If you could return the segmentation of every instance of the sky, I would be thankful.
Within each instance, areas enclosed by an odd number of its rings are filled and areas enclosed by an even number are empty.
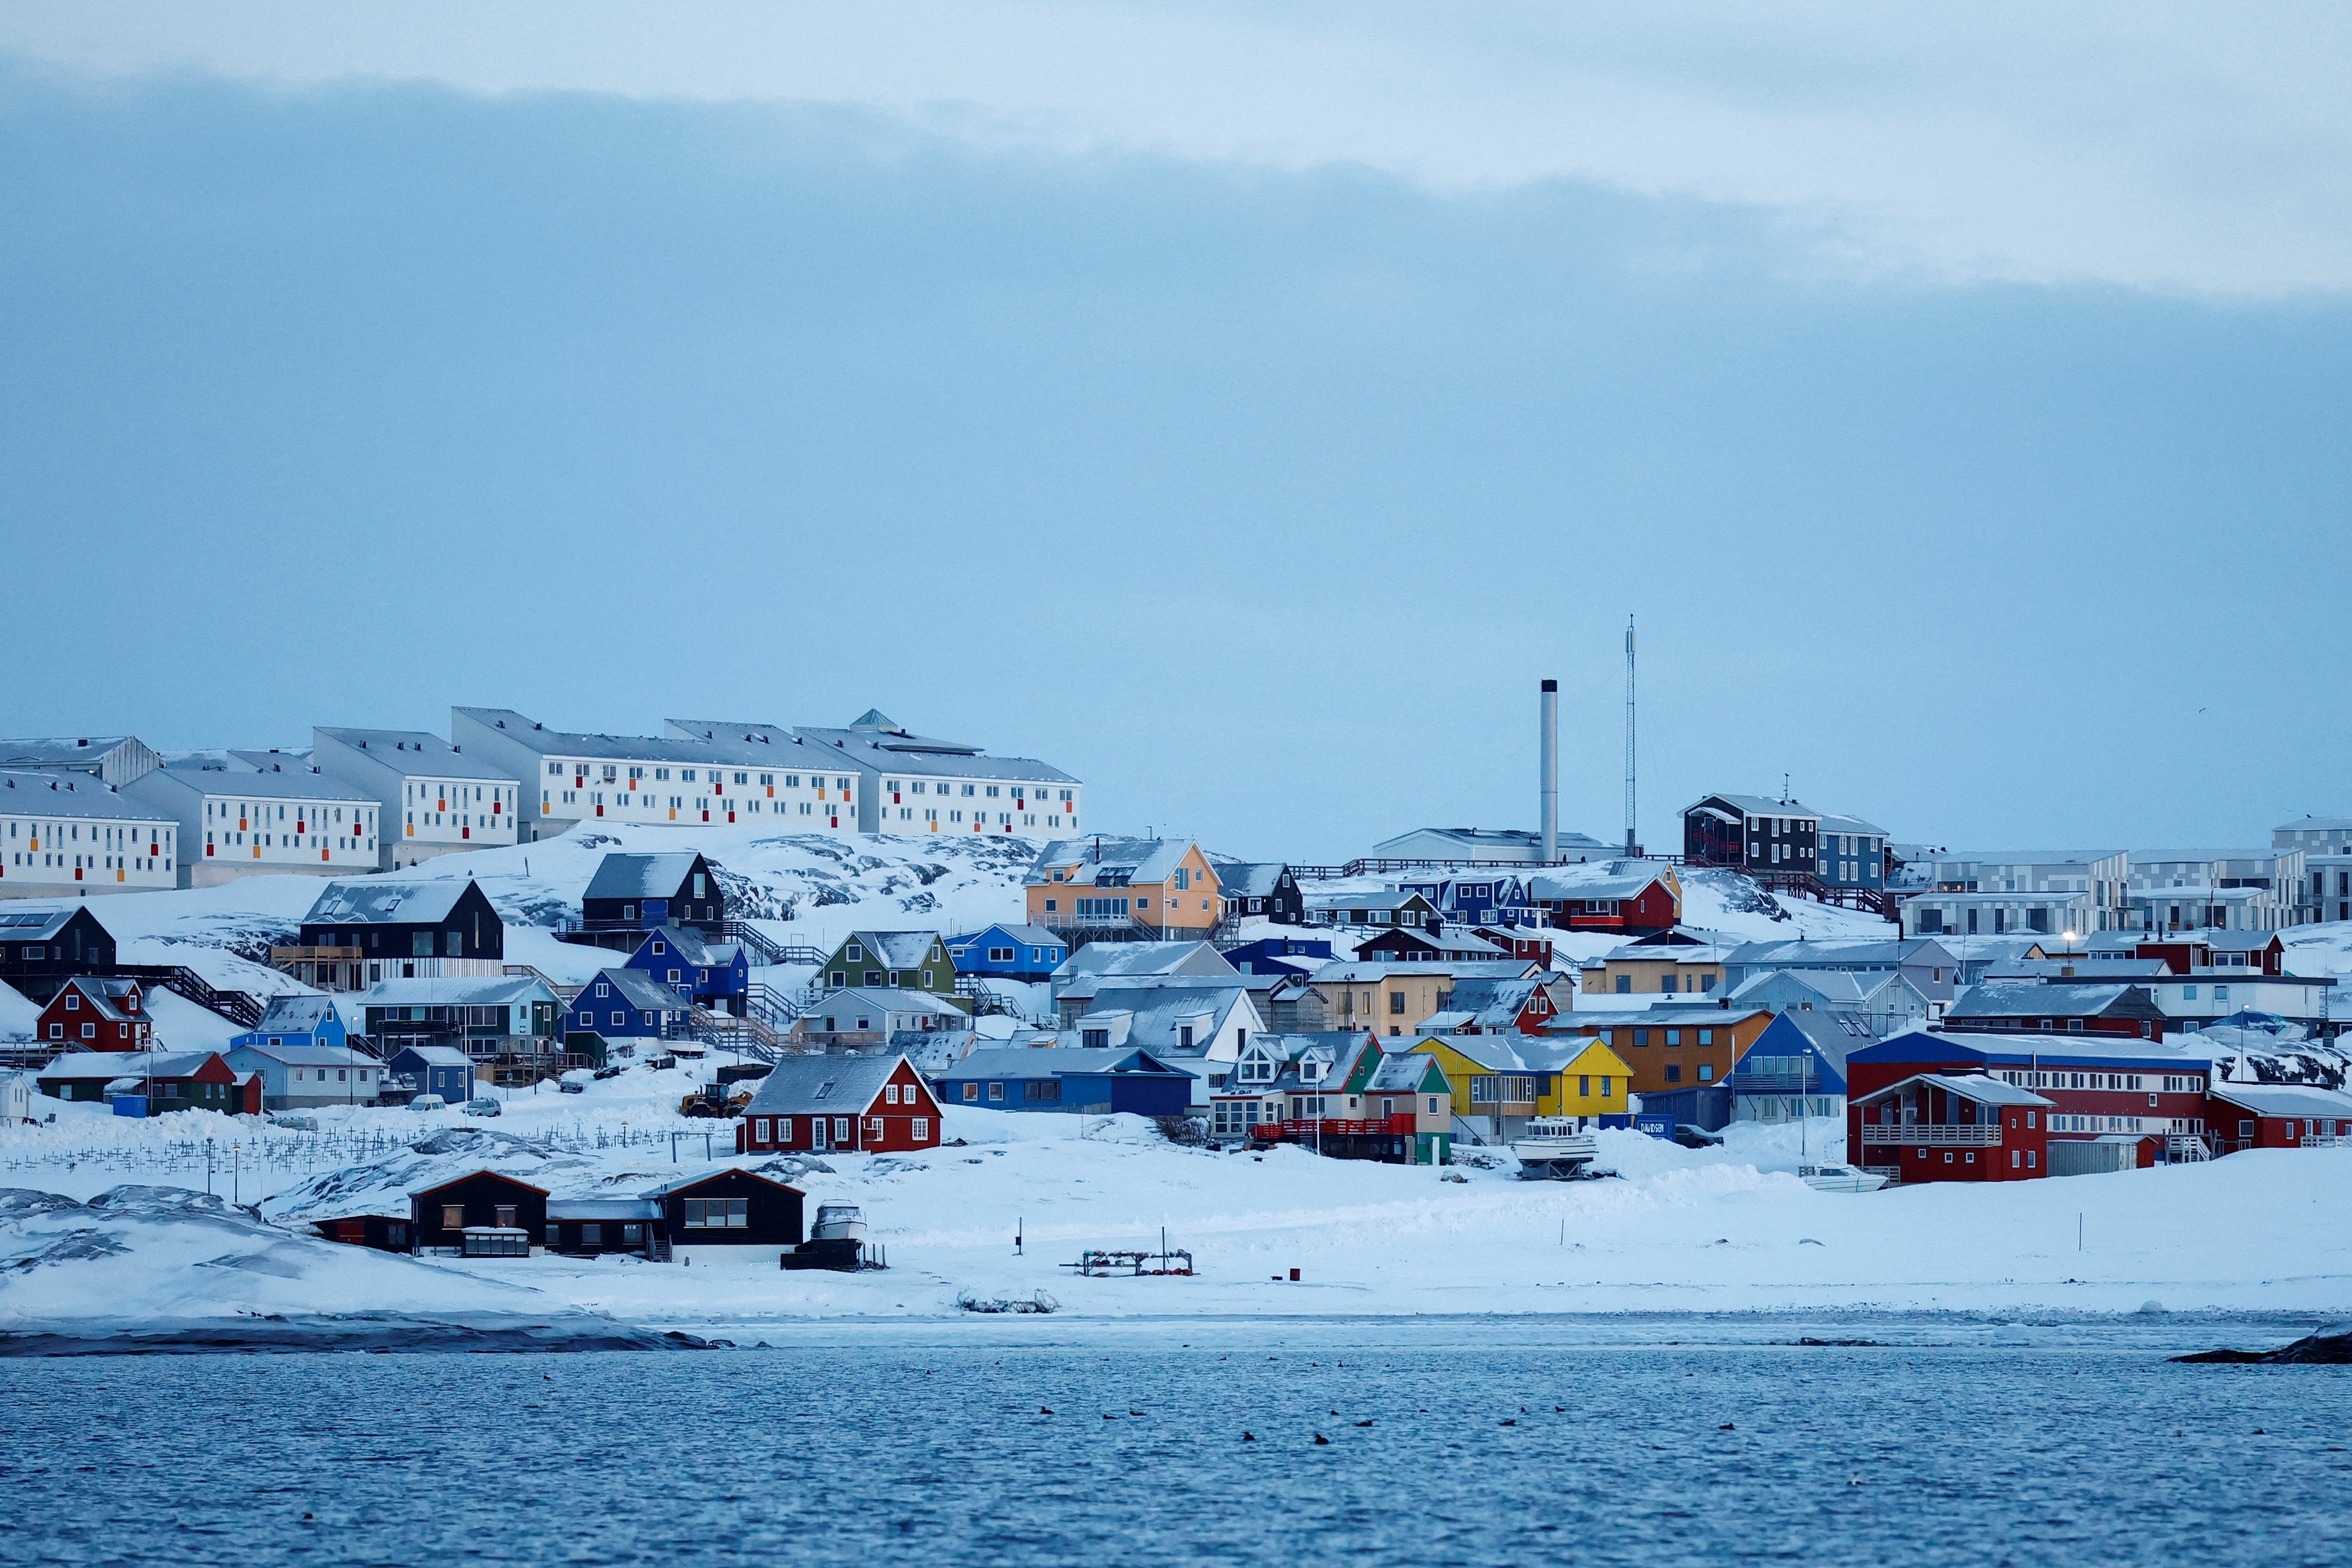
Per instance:
[[[303,745],[314,723],[446,728],[451,704],[513,706],[556,727],[655,734],[671,715],[835,725],[876,706],[912,727],[1055,762],[1087,781],[1092,830],[1191,833],[1233,854],[1325,862],[1418,825],[1533,826],[1538,681],[1562,682],[1564,826],[1622,836],[1625,624],[1640,632],[1639,837],[1679,849],[1678,808],[1716,789],[1795,797],[1939,846],[2137,848],[2255,842],[2295,815],[2352,815],[2339,575],[2352,489],[2352,111],[2344,15],[2319,7],[1910,8],[1129,5],[579,5],[559,30],[533,5],[289,6],[12,5],[0,24],[0,517],[18,664],[0,733],[134,733],[160,747]]]

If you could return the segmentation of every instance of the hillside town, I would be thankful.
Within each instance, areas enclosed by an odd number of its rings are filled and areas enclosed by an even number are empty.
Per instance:
[[[716,1169],[631,1194],[567,1201],[490,1169],[315,1220],[325,1238],[431,1256],[625,1253],[658,1261],[686,1242],[779,1248],[791,1267],[861,1266],[861,1219],[810,1224],[776,1161],[940,1150],[961,1113],[1145,1118],[1174,1145],[1441,1169],[1471,1163],[1540,1180],[1606,1176],[1602,1134],[1626,1132],[1704,1149],[1738,1124],[1801,1125],[1822,1145],[1799,1174],[1836,1193],[2114,1173],[2352,1141],[2337,977],[2296,954],[2331,951],[2352,921],[2352,818],[2306,817],[2220,848],[1948,849],[1792,799],[1717,791],[1683,807],[1678,852],[1603,842],[1558,825],[1554,694],[1545,683],[1537,829],[1409,828],[1342,864],[1240,860],[1192,839],[1103,833],[1077,777],[1048,763],[913,733],[875,710],[840,727],[674,718],[645,737],[562,732],[511,709],[454,707],[448,735],[319,727],[309,748],[162,752],[130,736],[0,741],[0,977],[22,1004],[0,1019],[0,1112],[13,1124],[206,1113],[281,1125],[341,1106],[496,1118],[514,1094],[585,1094],[628,1072],[687,1072],[676,1123],[698,1129]],[[891,846],[983,840],[1003,871],[959,918],[832,927],[775,902],[712,845],[746,828],[778,841]],[[110,911],[262,877],[308,880],[299,919],[236,952],[248,982],[205,963],[132,961]],[[500,905],[478,868],[620,834],[560,907]]]

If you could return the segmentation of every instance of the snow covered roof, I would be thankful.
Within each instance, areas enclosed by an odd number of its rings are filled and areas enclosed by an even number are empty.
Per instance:
[[[2165,1061],[2179,1069],[2210,1067],[2212,1053],[2194,1033],[2158,1040],[2125,1035],[2067,1031],[1938,1030],[1913,1029],[1878,1042],[1892,1053],[1897,1049],[2021,1065],[2039,1060],[2143,1061]]]
[[[229,1049],[229,1054],[245,1052],[290,1066],[373,1067],[380,1064],[376,1058],[354,1050],[307,1045],[271,1045],[266,1036],[258,1038],[248,1035],[237,1037]]]
[[[202,797],[237,800],[316,800],[373,808],[378,802],[351,787],[312,772],[261,772],[188,768],[173,765],[146,774],[125,788],[142,792],[172,786]]]
[[[677,895],[699,856],[691,852],[644,853],[609,852],[604,856],[583,895],[591,899],[669,898]]]
[[[2231,1083],[2215,1081],[2209,1083],[2209,1095],[2253,1113],[2257,1116],[2352,1118],[2352,1095],[2315,1086]]]
[[[1396,889],[1381,889],[1369,891],[1341,892],[1310,892],[1305,895],[1304,904],[1310,910],[1339,911],[1393,911],[1412,903],[1429,908],[1428,900],[1419,893]]]
[[[618,736],[551,730],[512,709],[458,707],[451,711],[488,728],[499,730],[501,737],[541,755],[588,760],[711,763],[772,768],[803,763],[818,766],[813,756],[783,755],[795,749],[756,739],[734,739],[724,733],[712,739]]]
[[[656,940],[663,942],[667,950],[663,956],[674,955],[687,963],[703,967],[729,967],[744,955],[742,945],[735,943],[711,943],[697,928],[666,925],[650,931],[640,945],[640,950],[648,950]]]
[[[1055,1046],[1048,1048],[982,1049],[973,1051],[951,1066],[943,1076],[953,1078],[1037,1079],[1074,1074],[1129,1073],[1181,1075],[1183,1071],[1159,1061],[1150,1051],[1136,1047],[1089,1048]]]
[[[1893,974],[1828,970],[1775,970],[1754,975],[1729,992],[1733,1001],[1752,1000],[1766,990],[1780,989],[1791,986],[1809,991],[1826,1002],[1861,1004],[1901,977]]]
[[[1866,820],[1853,816],[1825,814],[1818,819],[1818,831],[1824,834],[1834,833],[1877,836],[1883,839],[1886,834],[1886,830]]]
[[[667,1012],[690,1011],[692,1002],[643,971],[623,967],[610,967],[601,971],[573,1001],[573,1008],[593,1010],[611,998],[596,995],[595,987],[600,983],[610,987],[614,994],[629,1006],[642,1011]]]
[[[2012,961],[2000,964],[1986,970],[1987,980],[2072,979],[2085,982],[2119,981],[2141,981],[2171,976],[2171,967],[2161,958],[2123,958],[2103,956]]]
[[[1288,868],[1286,862],[1218,862],[1213,864],[1221,889],[1228,896],[1268,896],[1276,892],[1282,875]]]
[[[541,981],[530,976],[392,978],[379,982],[353,998],[352,1004],[362,1008],[392,1005],[475,1006],[506,1005],[537,999],[555,1000],[554,993]]]
[[[853,931],[846,940],[861,944],[869,958],[889,967],[911,969],[929,961],[932,947],[942,940],[937,932],[926,929],[892,931]]]
[[[818,1013],[835,1017],[860,1013],[869,1017],[893,1012],[910,1012],[960,1018],[967,1016],[964,1008],[950,998],[928,991],[898,988],[851,987],[824,994],[803,1009],[800,1021],[805,1024]]]
[[[766,1115],[824,1113],[859,1114],[877,1102],[885,1084],[906,1061],[903,1055],[895,1053],[871,1056],[785,1056],[761,1079],[745,1114]]]
[[[835,763],[848,762],[864,771],[928,778],[945,777],[1058,785],[1079,783],[1074,776],[1035,758],[984,755],[974,749],[891,732],[798,727],[794,732],[817,758],[811,766],[820,766],[828,756]]]
[[[2308,816],[2279,825],[2273,831],[2318,831],[2352,833],[2352,818],[2338,817],[2327,818]]]
[[[38,1081],[66,1080],[110,1082],[122,1077],[186,1078],[193,1075],[218,1053],[196,1051],[178,1052],[74,1052],[61,1055],[34,1073]]]
[[[1541,834],[1537,831],[1433,827],[1415,829],[1372,846],[1371,858],[1429,858],[1403,856],[1402,851],[1420,847],[1413,841],[1433,839],[1461,852],[1453,857],[1466,860],[1494,859],[1510,862],[1532,861],[1541,854]],[[1561,852],[1606,852],[1609,847],[1583,833],[1563,830],[1556,833],[1556,845]]]
[[[325,995],[303,993],[282,993],[269,998],[259,1022],[251,1032],[265,1036],[274,1031],[280,1033],[315,1033],[335,1011],[334,999]]]
[[[329,882],[302,919],[302,925],[435,924],[447,917],[457,904],[475,883],[471,880],[445,877],[412,880],[375,879]]]
[[[1433,1071],[1440,1074],[1440,1082],[1444,1082],[1442,1063],[1425,1052],[1384,1053],[1363,1087],[1367,1092],[1411,1092],[1419,1091]]]
[[[454,1047],[427,1045],[410,1045],[394,1053],[392,1061],[411,1056],[428,1066],[472,1066],[472,1060],[467,1053]]]
[[[2144,988],[2129,984],[2048,983],[2022,981],[1985,981],[1965,988],[1947,1009],[1946,1017],[1952,1019],[2042,1016],[2110,1017],[2156,1019],[2165,1016]]]
[[[1476,1014],[1466,1010],[1448,1010],[1436,1013],[1423,1020],[1416,1028],[1419,1034],[1447,1034],[1468,1028],[1476,1021]]]
[[[1903,939],[1824,939],[1743,942],[1725,956],[1725,963],[1744,967],[1769,966],[1776,968],[1819,968],[1836,969],[1957,962],[1949,951],[1933,938],[1920,937]]]
[[[1748,795],[1717,792],[1709,795],[1684,809],[1685,813],[1704,807],[1710,801],[1719,801],[1747,815],[1760,816],[1783,816],[1819,821],[1821,814],[1797,801]]]
[[[1959,1074],[1924,1072],[1912,1075],[1883,1088],[1853,1098],[1854,1104],[1865,1104],[1892,1096],[1913,1085],[1929,1085],[1944,1089],[1980,1103],[2005,1106],[2045,1108],[2053,1106],[2056,1102],[1993,1076],[1979,1073]]]
[[[2121,849],[2099,850],[1977,850],[1939,852],[1932,858],[1933,864],[2038,865],[2074,865],[2087,866],[2096,862],[2128,854]]]
[[[1664,862],[1622,859],[1594,862],[1585,865],[1532,872],[1528,879],[1529,896],[1538,900],[1633,898],[1671,873],[1672,867]]]
[[[1016,944],[1061,947],[1066,945],[1065,938],[1045,927],[1025,924],[995,924],[977,931],[962,933],[945,939],[950,952],[960,952],[969,948],[992,932],[1000,935]]]
[[[1066,872],[1061,885],[1084,886],[1096,884],[1105,873],[1116,873],[1118,885],[1164,883],[1196,845],[1192,840],[1093,839],[1087,838],[1051,841],[1040,853],[1026,878],[1030,886],[1053,883],[1053,871]]]
[[[430,733],[363,728],[316,727],[316,734],[368,753],[371,758],[404,773],[437,778],[458,778],[511,782],[509,776],[465,753],[447,741]]]
[[[1230,962],[1210,944],[1199,941],[1153,941],[1125,943],[1087,943],[1073,949],[1054,973],[1057,981],[1068,981],[1086,975],[1107,977],[1115,975],[1191,974],[1230,977],[1236,973]]]
[[[0,816],[23,814],[79,819],[171,822],[173,819],[143,806],[92,776],[75,772],[0,771]]]
[[[1465,1035],[1422,1035],[1406,1042],[1405,1054],[1426,1053],[1424,1048],[1442,1045],[1490,1071],[1517,1073],[1531,1071],[1517,1052],[1515,1036],[1494,1034]]]

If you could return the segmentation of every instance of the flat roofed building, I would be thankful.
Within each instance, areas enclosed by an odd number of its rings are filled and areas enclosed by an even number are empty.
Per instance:
[[[52,771],[0,770],[0,898],[78,897],[95,893],[149,891],[179,886],[179,824],[174,818],[87,773],[63,769]]]
[[[357,789],[306,769],[278,772],[231,770],[225,763],[155,768],[125,786],[124,794],[176,821],[180,847],[175,885],[184,888],[219,885],[242,876],[256,874],[340,875],[372,871],[378,865],[378,805]]]
[[[383,869],[411,866],[444,854],[519,842],[517,799],[520,784],[484,760],[464,753],[441,737],[424,732],[322,727],[315,728],[311,761],[322,775],[356,789],[378,803],[385,831],[380,836],[379,865]]]

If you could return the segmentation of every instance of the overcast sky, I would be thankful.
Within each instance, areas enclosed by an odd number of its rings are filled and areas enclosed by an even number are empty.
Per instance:
[[[1705,790],[1780,791],[1937,844],[2131,847],[2260,841],[2291,815],[2352,814],[2343,598],[2352,403],[2352,53],[2341,8],[1792,8],[1769,25],[1750,6],[940,5],[572,6],[559,37],[541,5],[11,5],[0,16],[0,511],[20,673],[0,709],[8,733],[134,731],[158,746],[305,744],[311,723],[446,727],[449,703],[514,705],[556,727],[653,732],[672,713],[835,724],[876,705],[912,726],[1054,761],[1087,780],[1094,828],[1190,831],[1231,852],[1324,860],[1419,824],[1532,826],[1536,681],[1563,681],[1567,826],[1621,835],[1623,624],[1639,617],[1643,652],[1642,837],[1678,848],[1675,810]]]

